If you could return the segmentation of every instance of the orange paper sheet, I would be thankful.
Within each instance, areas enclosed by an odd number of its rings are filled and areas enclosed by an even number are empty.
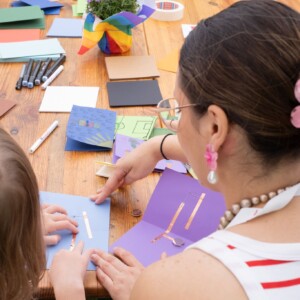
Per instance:
[[[1,43],[12,42],[19,42],[23,41],[36,40],[40,39],[40,29],[2,29],[4,30],[0,30],[0,41]]]
[[[180,50],[179,49],[175,49],[158,62],[157,65],[160,70],[162,70],[170,72],[177,73],[179,58],[179,54]]]

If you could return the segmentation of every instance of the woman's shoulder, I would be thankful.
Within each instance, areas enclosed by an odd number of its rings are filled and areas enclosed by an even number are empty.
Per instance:
[[[223,264],[213,257],[197,249],[189,249],[179,254],[161,260],[153,264],[147,268],[145,270],[137,281],[132,294],[132,299],[222,299],[237,299],[241,300],[247,298],[241,286],[234,276]]]

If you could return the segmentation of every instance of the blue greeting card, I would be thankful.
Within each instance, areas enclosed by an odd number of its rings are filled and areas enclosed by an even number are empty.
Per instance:
[[[59,15],[60,13],[60,9],[64,6],[60,3],[46,0],[19,0],[15,1],[14,0],[11,4],[12,7],[33,6],[38,6],[43,10],[45,15]]]
[[[79,232],[77,235],[73,235],[70,231],[64,230],[58,231],[52,234],[58,234],[62,237],[57,245],[47,246],[46,252],[47,262],[47,268],[49,269],[54,256],[59,250],[64,249],[70,250],[77,245],[79,241],[84,241],[84,249],[94,249],[99,248],[105,251],[108,250],[110,214],[110,200],[108,199],[100,205],[97,205],[88,198],[79,196],[55,193],[47,192],[40,192],[40,201],[44,204],[53,204],[58,205],[66,209],[69,216],[77,221]],[[90,261],[87,270],[95,270],[95,267]]]
[[[73,105],[68,122],[66,134],[67,138],[65,149],[67,151],[106,151],[111,149],[113,145],[114,135],[116,123],[116,113],[109,110],[87,107]]]

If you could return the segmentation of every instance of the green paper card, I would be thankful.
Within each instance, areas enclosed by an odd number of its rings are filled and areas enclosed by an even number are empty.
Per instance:
[[[116,133],[136,138],[144,140],[148,140],[149,139],[156,121],[158,117],[154,116],[117,116],[116,125]]]
[[[0,9],[0,29],[11,29],[32,28],[36,28],[45,29],[45,21],[44,12],[37,6],[26,6],[22,7],[4,8]]]

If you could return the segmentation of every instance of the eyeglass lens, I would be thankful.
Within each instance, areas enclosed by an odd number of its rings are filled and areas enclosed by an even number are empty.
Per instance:
[[[165,111],[161,111],[160,114],[162,119],[164,123],[167,127],[168,128],[174,131],[178,130],[177,129],[179,118],[180,120],[181,112],[179,108],[178,110],[179,105],[176,99],[166,99],[160,103],[160,108],[168,109]]]

